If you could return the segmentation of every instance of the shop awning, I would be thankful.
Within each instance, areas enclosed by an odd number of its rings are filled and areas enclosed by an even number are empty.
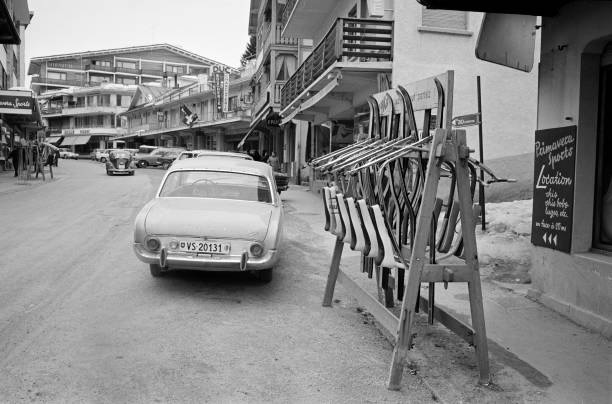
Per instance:
[[[55,137],[50,137],[46,138],[46,142],[49,143],[54,143],[58,142],[61,138],[61,136],[53,136]]]
[[[247,139],[252,133],[256,128],[256,126],[253,127],[252,126],[238,144],[237,147],[237,149],[241,149],[244,145],[244,144]]]
[[[73,145],[80,145],[87,144],[89,141],[91,137],[92,136],[77,136],[79,137],[75,137]]]

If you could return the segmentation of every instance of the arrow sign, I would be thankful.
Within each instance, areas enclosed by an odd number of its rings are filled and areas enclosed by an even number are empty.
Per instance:
[[[547,242],[547,235],[548,235],[546,232],[543,236],[543,239],[546,244]]]
[[[473,113],[475,114],[471,114],[454,117],[451,122],[454,127],[463,127],[472,126],[480,124],[480,114],[478,113]]]
[[[556,233],[553,239],[553,243],[554,241],[555,246],[557,246],[557,235]]]

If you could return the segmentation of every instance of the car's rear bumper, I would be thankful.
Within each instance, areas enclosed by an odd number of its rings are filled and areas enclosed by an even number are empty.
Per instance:
[[[208,255],[208,256],[168,252],[166,261],[168,269],[187,269],[205,271],[241,271],[240,267],[241,255]],[[275,250],[269,250],[260,258],[248,257],[245,270],[259,270],[271,268],[277,263],[280,254]],[[149,264],[160,264],[160,253],[152,252],[144,248],[142,244],[138,243],[133,243],[133,249],[138,259],[143,262]]]

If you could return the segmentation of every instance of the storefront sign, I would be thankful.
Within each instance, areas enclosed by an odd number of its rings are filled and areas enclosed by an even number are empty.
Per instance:
[[[17,91],[5,90],[0,92],[0,113],[22,115],[31,115],[33,110],[34,100],[30,92],[26,91]]]
[[[224,71],[223,78],[223,112],[228,112],[229,110],[229,72],[227,69]]]
[[[271,113],[267,116],[266,121],[267,126],[272,127],[279,127],[282,120],[282,117],[276,112],[272,112],[274,113]]]
[[[569,253],[571,248],[575,171],[576,137],[576,126],[535,131],[535,139],[534,172],[533,210],[531,242],[535,245],[541,246]]]
[[[480,124],[480,115],[477,113],[473,113],[475,114],[470,114],[466,115],[458,116],[452,119],[451,124],[455,127],[459,128],[460,127],[465,127],[472,126]]]

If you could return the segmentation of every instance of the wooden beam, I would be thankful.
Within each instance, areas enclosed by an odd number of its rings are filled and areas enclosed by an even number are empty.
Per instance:
[[[399,321],[397,317],[380,303],[375,297],[366,292],[353,280],[341,270],[338,273],[338,280],[347,291],[368,311],[391,336],[396,335]]]

